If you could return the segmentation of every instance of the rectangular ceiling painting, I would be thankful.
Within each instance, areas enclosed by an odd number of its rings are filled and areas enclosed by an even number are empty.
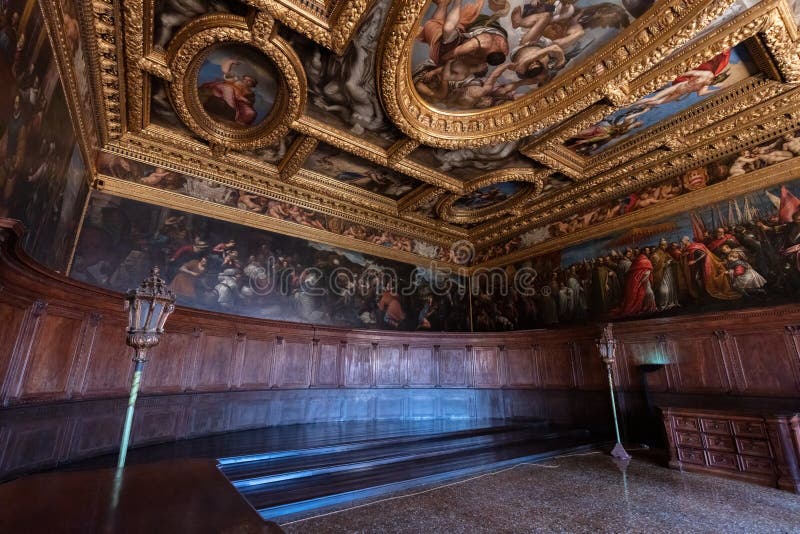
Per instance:
[[[747,78],[756,73],[757,69],[745,44],[740,44],[683,73],[658,90],[611,114],[565,141],[564,145],[576,153],[585,156],[596,155],[648,128],[672,117],[727,87]]]

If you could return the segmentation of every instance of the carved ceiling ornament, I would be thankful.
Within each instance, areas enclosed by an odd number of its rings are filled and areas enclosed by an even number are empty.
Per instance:
[[[702,28],[721,15],[732,2],[711,0],[671,0],[658,3],[659,9],[649,9],[598,51],[561,76],[517,100],[490,109],[455,112],[435,107],[420,97],[411,75],[411,54],[413,42],[417,39],[428,0],[400,0],[392,3],[379,49],[379,84],[383,103],[391,119],[406,135],[431,146],[457,148],[516,140],[558,123],[606,97],[620,105],[630,102],[635,98],[627,93],[628,82],[658,64],[679,46],[687,42]]]
[[[278,37],[275,19],[340,53],[351,42],[310,30],[306,31],[292,1],[244,0],[251,9],[247,17],[219,13],[195,19],[173,38],[167,52],[153,48],[153,1],[131,0],[119,5],[109,0],[74,0],[82,5],[81,34],[87,42],[100,148],[273,198],[374,228],[381,228],[445,244],[468,238],[480,249],[646,186],[796,129],[800,122],[798,31],[786,0],[763,0],[720,25],[711,24],[732,2],[664,0],[638,18],[577,67],[517,101],[472,113],[437,109],[421,101],[412,85],[408,54],[425,5],[423,0],[395,0],[385,24],[376,59],[381,108],[401,131],[385,146],[307,113],[304,70],[285,27]],[[190,129],[212,146],[179,131],[149,123],[150,76],[169,82],[189,115],[190,100],[195,104],[194,116],[205,116],[193,96],[182,85],[210,46],[251,46],[273,62],[287,86],[277,91],[298,102],[292,113],[258,123],[271,125],[249,142],[259,147],[291,130],[294,139],[284,159],[276,163],[258,160],[245,151],[238,138],[199,126]],[[574,132],[662,87],[682,72],[749,38],[754,38],[767,52],[759,68],[765,75],[746,80],[590,159],[573,156],[557,147]],[[502,182],[491,169],[472,179],[464,180],[412,159],[412,152],[425,146],[468,149],[530,136],[522,151],[547,167],[523,169],[543,179],[560,171],[574,179],[573,184],[549,194],[514,196],[512,205],[496,204],[478,218],[439,219],[435,208],[485,186]],[[427,183],[397,200],[382,198],[307,172],[301,166],[318,141]],[[348,29],[352,33],[372,1],[352,0],[335,6],[362,6],[362,11],[350,9]],[[64,42],[64,30],[55,10],[44,9],[53,42]],[[517,258],[566,243],[562,237],[508,256]],[[711,193],[703,189],[681,198],[694,206],[705,202]],[[76,70],[69,55],[58,55],[62,75]],[[236,222],[232,211],[208,206],[211,215]],[[645,220],[662,211],[637,211],[635,220]],[[336,245],[336,238],[319,234],[316,239]],[[594,228],[574,238],[592,239]],[[189,48],[191,37],[202,33],[203,37]],[[771,176],[758,178],[765,183],[776,183]],[[296,90],[291,92],[288,79],[296,80]],[[286,224],[287,232],[304,233]],[[75,98],[72,82],[66,90]]]
[[[451,193],[443,196],[436,206],[436,212],[443,220],[457,224],[473,224],[497,218],[511,213],[518,214],[521,207],[533,201],[544,190],[544,180],[550,172],[532,171],[528,169],[504,169],[489,174],[471,182],[467,185],[465,195]],[[507,198],[500,201],[492,201],[486,194],[504,195],[497,186],[511,187],[515,192],[507,194]],[[481,203],[487,203],[486,207],[481,207]],[[474,208],[468,206],[475,204]],[[459,203],[465,204],[459,207]]]
[[[305,74],[299,59],[290,46],[278,35],[272,19],[259,15],[251,28],[245,18],[226,14],[214,14],[201,17],[184,26],[172,40],[167,50],[166,59],[173,81],[167,80],[170,98],[176,113],[191,131],[214,146],[240,150],[252,150],[272,144],[288,133],[290,125],[298,118],[304,109],[307,89]],[[223,107],[231,108],[232,102],[237,105],[233,122],[221,120],[219,112],[215,118],[201,102],[198,92],[213,84],[221,88],[211,97],[224,103]],[[232,74],[233,70],[246,61],[246,55],[236,49],[237,45],[258,51],[275,66],[258,79],[252,69],[265,70],[265,65],[249,64],[244,66],[248,74]],[[266,117],[256,119],[258,100],[268,95],[258,95],[258,84],[269,80],[275,72],[274,101],[266,112]],[[220,52],[222,79],[201,84],[200,74],[214,52]],[[255,104],[239,102],[248,98],[255,99]]]

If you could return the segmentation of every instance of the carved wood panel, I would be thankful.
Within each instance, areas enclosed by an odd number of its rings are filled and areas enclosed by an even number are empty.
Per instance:
[[[381,386],[402,386],[405,382],[405,371],[402,364],[402,357],[403,351],[402,346],[396,345],[378,345],[376,353],[376,385]]]
[[[372,345],[359,343],[354,343],[347,346],[345,361],[345,386],[352,387],[370,387],[373,383],[373,376]]]
[[[716,340],[709,336],[707,337],[672,337],[671,339],[677,364],[674,369],[677,380],[676,391],[681,392],[708,392],[723,393],[730,390],[730,384],[723,360]]]
[[[779,395],[800,396],[800,390],[797,386],[797,380],[791,360],[792,356],[788,351],[781,331],[768,331],[738,334],[733,337],[734,352],[731,356],[732,364],[736,366],[739,378],[737,388],[743,393],[750,395]]]
[[[269,387],[273,360],[273,340],[247,337],[244,341],[244,356],[242,361],[241,376],[238,386],[241,388],[250,389],[264,388]]]
[[[441,348],[439,351],[439,380],[438,384],[442,386],[459,387],[466,387],[468,383],[467,357],[465,348]]]
[[[72,313],[59,314],[54,311],[47,311],[39,319],[34,340],[23,366],[22,378],[18,393],[19,399],[34,398],[63,398],[67,396],[70,377],[77,353],[82,333],[82,318]]]
[[[539,377],[536,369],[534,353],[532,347],[528,346],[512,346],[506,348],[507,376],[507,385],[514,387],[537,386],[539,383]]]
[[[311,357],[313,346],[312,342],[306,341],[287,340],[282,341],[276,348],[275,369],[274,373],[275,379],[275,385],[278,387],[308,387],[311,382],[310,372],[311,368]]]
[[[200,391],[217,391],[230,388],[232,380],[232,366],[234,355],[235,341],[232,337],[226,336],[222,333],[218,335],[205,333],[201,341],[193,381],[193,389]]]
[[[430,346],[410,346],[408,350],[408,378],[409,385],[416,386],[432,386],[436,384],[436,379],[434,357],[434,348]]]
[[[503,386],[502,363],[502,351],[497,347],[475,347],[473,350],[473,385],[476,387],[495,388]]]
[[[336,387],[339,383],[339,357],[340,343],[332,343],[322,342],[318,344],[312,375],[313,378],[312,385],[316,387]]]
[[[561,388],[572,388],[574,385],[574,377],[571,346],[566,343],[549,343],[541,345],[538,352],[539,364],[542,370],[543,380],[544,387]]]

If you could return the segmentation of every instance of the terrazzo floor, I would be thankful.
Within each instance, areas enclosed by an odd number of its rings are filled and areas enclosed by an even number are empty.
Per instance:
[[[287,533],[504,533],[540,532],[587,533],[800,533],[800,495],[727,479],[667,469],[647,459],[634,458],[625,467],[601,452],[553,459],[538,464],[521,464],[493,473],[469,478],[442,486],[424,488],[366,502],[355,503],[308,518],[296,517],[278,521]]]

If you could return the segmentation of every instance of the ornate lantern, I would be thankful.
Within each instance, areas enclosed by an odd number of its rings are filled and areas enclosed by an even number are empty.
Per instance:
[[[616,405],[615,399],[612,367],[615,361],[616,354],[617,342],[613,337],[613,327],[610,322],[605,327],[601,336],[596,342],[600,355],[601,359],[606,365],[609,385],[614,427],[616,439],[616,444],[610,453],[613,457],[628,461],[631,457],[624,448],[621,442]]]
[[[133,359],[135,366],[123,432],[118,462],[118,468],[124,467],[129,442],[135,404],[138,394],[142,373],[148,350],[159,343],[162,335],[165,322],[174,309],[175,296],[159,276],[159,269],[154,267],[150,274],[137,289],[127,291],[125,298],[125,309],[128,313],[128,323],[126,343],[135,350]]]

